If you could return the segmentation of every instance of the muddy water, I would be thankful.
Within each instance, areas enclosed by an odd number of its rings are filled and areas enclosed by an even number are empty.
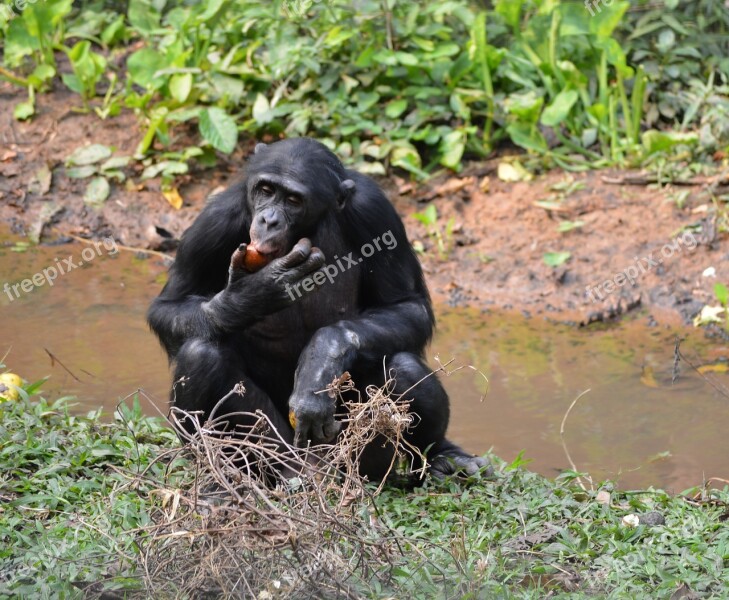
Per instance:
[[[615,478],[621,487],[658,486],[678,491],[712,476],[729,478],[729,435],[729,399],[684,365],[675,384],[671,385],[674,335],[686,335],[683,351],[698,364],[729,355],[729,349],[707,345],[698,332],[627,323],[600,331],[583,331],[534,319],[442,308],[439,312],[439,331],[428,353],[431,359],[437,354],[443,364],[453,358],[449,370],[465,364],[478,368],[491,380],[489,392],[481,402],[486,386],[482,375],[467,367],[442,378],[452,397],[450,437],[474,452],[493,451],[510,461],[523,449],[532,469],[552,477],[570,465],[560,438],[560,424],[571,402],[584,390],[590,389],[573,408],[566,423],[564,439],[575,466],[597,478]],[[162,285],[165,269],[160,259],[140,260],[127,251],[110,256],[105,246],[86,264],[26,293],[19,288],[19,297],[1,290],[6,282],[12,285],[70,257],[79,263],[84,244],[34,248],[18,254],[8,247],[18,239],[0,233],[0,357],[9,349],[5,364],[28,380],[50,377],[44,386],[46,397],[77,395],[79,412],[102,407],[110,413],[121,399],[141,387],[153,401],[143,403],[149,414],[165,409],[169,374],[166,359],[144,321],[146,307]],[[717,386],[729,389],[729,374],[710,375]]]

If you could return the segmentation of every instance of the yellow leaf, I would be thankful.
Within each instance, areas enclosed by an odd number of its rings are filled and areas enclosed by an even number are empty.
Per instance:
[[[699,373],[703,374],[711,372],[716,373],[725,373],[729,372],[729,364],[725,363],[719,363],[715,364],[709,364],[701,366],[697,369]]]
[[[162,191],[163,195],[172,207],[178,210],[182,207],[183,200],[177,188],[170,188]]]

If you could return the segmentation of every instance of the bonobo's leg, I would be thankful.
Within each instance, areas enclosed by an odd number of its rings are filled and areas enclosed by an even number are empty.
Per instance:
[[[186,342],[177,354],[174,381],[185,378],[183,383],[177,383],[172,393],[172,400],[175,406],[188,412],[203,411],[203,420],[208,417],[219,400],[230,392],[236,384],[242,383],[245,388],[245,395],[234,394],[219,407],[215,416],[227,415],[228,429],[232,430],[250,427],[257,421],[257,417],[232,414],[242,412],[253,413],[259,409],[265,413],[282,438],[289,444],[293,443],[293,431],[286,418],[276,407],[270,398],[245,373],[244,362],[240,355],[231,348],[223,344],[194,339]],[[189,421],[184,426],[189,432],[195,429]]]
[[[432,371],[417,355],[402,352],[397,354],[387,362],[387,371],[395,380],[393,396],[404,394],[402,400],[412,399],[409,410],[416,415],[415,423],[406,434],[406,440],[426,454],[430,465],[429,471],[436,479],[461,472],[472,476],[490,464],[485,459],[472,456],[445,438],[449,417],[449,400],[446,392],[441,383],[435,375],[428,376]],[[363,453],[359,471],[372,479],[381,479],[385,474],[391,462],[394,450],[391,445],[383,446],[383,440],[377,438]],[[354,383],[362,390],[375,381],[378,386],[384,383],[384,372],[381,365],[378,373],[369,369],[364,381],[358,381],[353,373]]]

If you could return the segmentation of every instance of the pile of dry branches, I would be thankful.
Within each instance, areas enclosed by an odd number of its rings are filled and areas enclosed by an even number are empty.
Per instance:
[[[406,398],[391,396],[392,380],[382,388],[369,388],[361,399],[347,373],[325,391],[333,403],[347,395],[346,428],[335,445],[318,446],[303,451],[286,444],[262,413],[256,413],[256,425],[245,432],[232,436],[223,431],[224,418],[213,415],[202,425],[191,414],[173,410],[170,420],[195,422],[194,432],[186,435],[184,451],[194,466],[196,478],[188,490],[162,486],[154,492],[158,499],[153,517],[154,525],[142,531],[138,540],[140,569],[144,574],[146,593],[156,598],[176,597],[315,598],[357,598],[393,590],[391,574],[407,548],[407,561],[412,562],[414,549],[379,520],[373,497],[378,492],[358,475],[357,461],[366,445],[378,436],[398,449],[391,468],[399,462],[417,466],[426,465],[422,455],[402,441],[404,432],[414,421]],[[230,394],[246,394],[241,385]]]

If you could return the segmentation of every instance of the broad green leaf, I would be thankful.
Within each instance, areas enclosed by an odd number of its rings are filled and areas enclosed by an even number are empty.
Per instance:
[[[110,192],[110,187],[106,177],[95,177],[88,183],[84,196],[85,203],[94,206],[99,206],[104,203],[109,196]]]
[[[648,154],[659,152],[667,151],[678,145],[693,145],[697,143],[699,138],[698,134],[691,132],[676,132],[652,130],[648,130],[642,134],[642,143]]]
[[[565,263],[571,257],[571,253],[567,251],[562,252],[548,252],[543,255],[543,259],[544,263],[548,266],[555,267],[559,266]]]
[[[34,103],[30,101],[25,101],[17,104],[14,108],[13,115],[16,120],[25,120],[31,117],[35,112]]]
[[[95,164],[107,159],[111,156],[112,150],[107,146],[100,144],[92,144],[90,145],[78,148],[66,159],[66,166],[79,166]]]
[[[600,0],[598,5],[596,14],[590,17],[590,31],[600,38],[605,39],[611,37],[615,29],[620,23],[630,5],[629,1],[615,1],[608,5],[604,0]]]
[[[238,138],[238,130],[235,121],[222,109],[218,107],[211,107],[201,111],[199,119],[199,127],[202,137],[212,145],[216,149],[224,153],[229,154],[235,149]]]
[[[465,132],[461,130],[453,130],[446,134],[442,139],[439,148],[441,153],[440,164],[455,171],[459,170],[462,157],[465,150],[466,136]]]
[[[155,50],[150,48],[143,48],[129,56],[127,63],[127,70],[133,83],[147,89],[160,89],[166,82],[168,78],[164,77],[156,76],[157,72],[171,66],[166,57]]]
[[[407,109],[408,103],[409,102],[405,99],[392,100],[386,107],[385,113],[388,118],[394,119],[398,117]]]
[[[192,89],[193,77],[191,73],[183,73],[181,74],[176,74],[171,77],[169,84],[170,93],[177,102],[181,104],[186,101]]]
[[[118,156],[116,157],[111,157],[100,166],[100,169],[103,171],[113,169],[117,169],[127,167],[132,158],[128,156]]]
[[[548,151],[548,145],[542,134],[537,128],[526,123],[517,122],[510,124],[507,128],[507,132],[512,141],[519,146],[525,149],[538,153],[543,153]]]
[[[96,166],[92,165],[84,165],[86,166],[75,167],[71,167],[66,169],[66,176],[72,179],[81,179],[90,177],[95,174],[96,174],[97,170]]]
[[[148,0],[130,0],[127,13],[130,22],[133,28],[144,35],[148,35],[160,26],[160,14]]]
[[[39,64],[34,69],[28,79],[35,87],[39,87],[46,81],[51,80],[56,73],[55,68],[49,65],[43,64]]]
[[[521,8],[524,2],[520,0],[517,1],[513,0],[495,0],[494,5],[495,11],[504,18],[504,20],[508,25],[514,29],[518,27],[520,22]]]
[[[544,110],[540,120],[543,125],[550,127],[555,127],[564,121],[568,116],[572,108],[579,98],[578,92],[574,90],[562,90]]]

